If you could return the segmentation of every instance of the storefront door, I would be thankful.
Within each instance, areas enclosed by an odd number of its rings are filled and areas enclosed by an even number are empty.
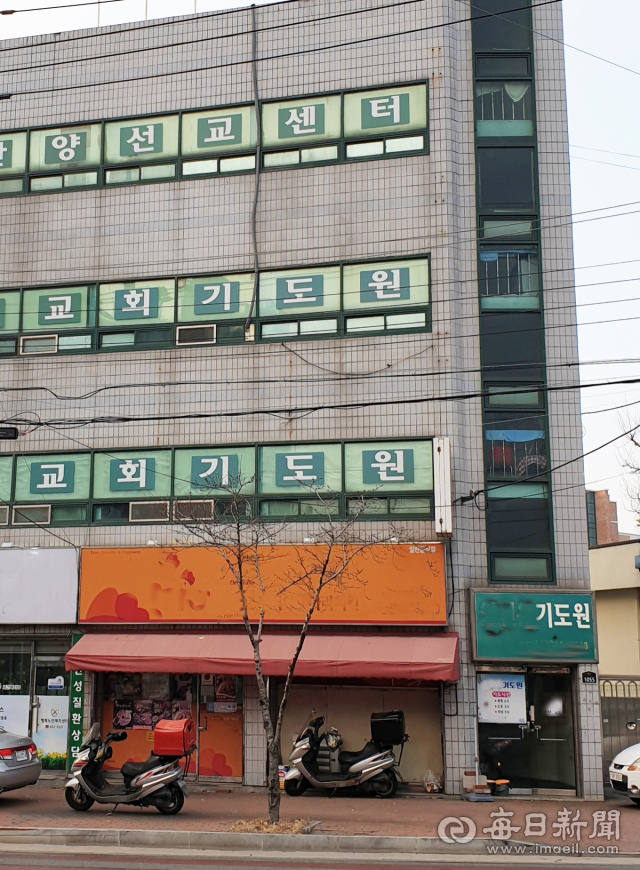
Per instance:
[[[243,686],[241,677],[227,676],[202,675],[200,679],[198,713],[199,738],[198,759],[198,779],[210,780],[242,781],[243,771]]]
[[[478,734],[481,773],[492,779],[509,779],[511,794],[530,794],[551,791],[575,792],[576,785],[573,710],[570,673],[567,668],[556,671],[531,669],[526,673],[478,673]]]
[[[65,671],[64,656],[52,655],[36,655],[34,663],[34,696],[32,704],[31,733],[41,758],[44,770],[66,770],[69,709],[69,674]]]
[[[14,643],[0,644],[0,725],[5,731],[28,737],[29,729],[31,691],[32,643],[18,642]]]

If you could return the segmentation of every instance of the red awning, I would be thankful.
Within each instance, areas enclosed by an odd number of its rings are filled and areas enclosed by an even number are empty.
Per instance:
[[[206,634],[184,633],[141,632],[129,634],[119,633],[85,634],[66,656],[66,669],[109,672],[211,673],[241,675],[255,674],[252,647],[246,634],[215,632]],[[443,633],[426,636],[361,633],[356,635],[328,634],[312,634],[306,640],[295,671],[297,677],[335,678],[371,678],[440,681],[457,681],[460,675],[458,659],[458,633]],[[295,649],[297,636],[293,634],[272,634],[264,637],[260,647],[264,676],[285,676]]]

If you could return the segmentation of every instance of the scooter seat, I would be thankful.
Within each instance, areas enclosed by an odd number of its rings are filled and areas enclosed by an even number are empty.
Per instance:
[[[360,752],[350,752],[344,751],[339,754],[339,760],[340,764],[351,766],[369,756],[376,754],[380,751],[377,745],[370,740]]]
[[[158,766],[160,762],[159,758],[152,753],[146,761],[137,763],[133,762],[128,762],[123,765],[121,771],[122,774],[125,779],[131,779]]]

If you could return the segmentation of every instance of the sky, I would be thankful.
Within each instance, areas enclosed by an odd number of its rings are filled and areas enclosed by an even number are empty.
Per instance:
[[[577,297],[582,384],[640,376],[639,335],[640,329],[640,219],[640,55],[637,36],[640,31],[640,2],[631,0],[563,0],[565,43]],[[640,534],[636,514],[629,509],[635,479],[624,469],[625,454],[634,448],[625,437],[603,449],[595,449],[640,422],[640,384],[586,388],[582,392],[584,451],[596,451],[585,458],[586,485],[590,489],[608,489],[618,506],[620,532]],[[120,0],[91,6],[0,15],[0,39],[180,15],[248,6],[244,0]],[[73,0],[1,0],[4,8],[27,10],[36,7],[73,4]],[[637,204],[605,211],[593,211],[625,203]],[[614,62],[607,63],[583,52]],[[640,448],[635,450],[640,466]]]

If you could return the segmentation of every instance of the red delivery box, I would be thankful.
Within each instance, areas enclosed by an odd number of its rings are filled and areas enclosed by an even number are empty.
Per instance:
[[[154,731],[153,753],[157,756],[173,756],[177,757],[186,755],[195,745],[196,741],[195,725],[192,718],[177,721],[171,720],[159,720]]]

